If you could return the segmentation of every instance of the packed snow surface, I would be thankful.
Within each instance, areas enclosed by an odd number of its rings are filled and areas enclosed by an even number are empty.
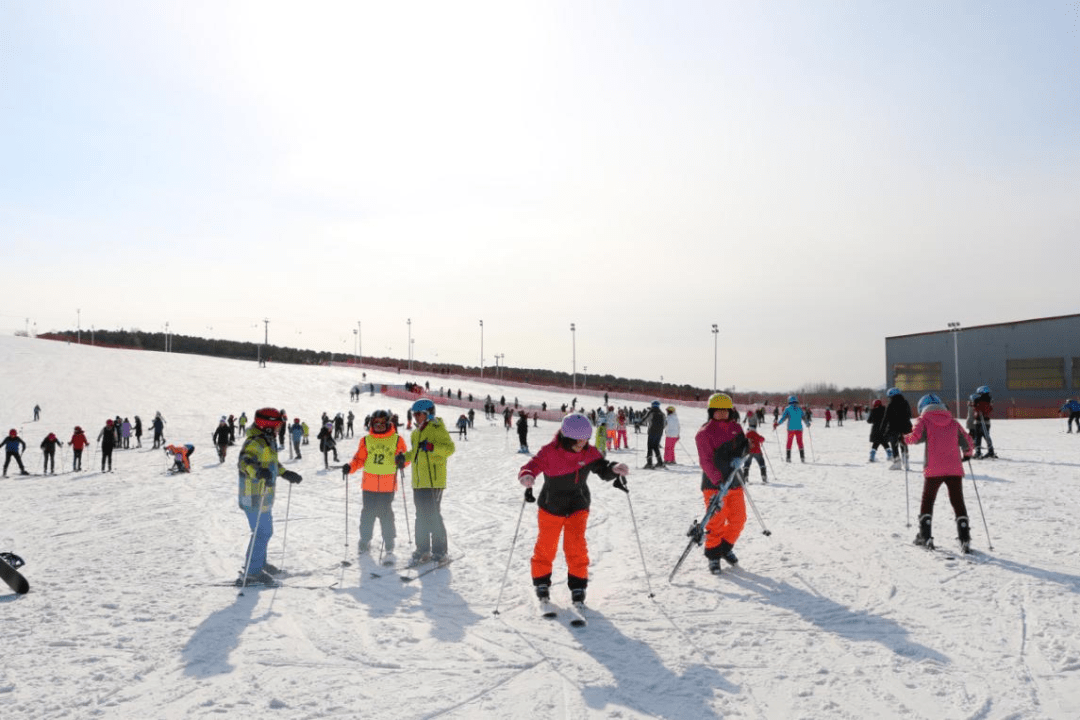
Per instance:
[[[283,588],[238,592],[228,585],[242,568],[249,529],[236,501],[236,446],[220,465],[209,440],[220,416],[276,405],[316,427],[321,412],[366,414],[384,406],[405,416],[406,402],[366,393],[349,403],[360,370],[275,365],[0,337],[0,422],[27,440],[27,469],[41,473],[40,442],[53,431],[66,443],[76,423],[94,440],[107,418],[164,415],[167,440],[196,445],[191,475],[166,475],[166,458],[144,435],[142,448],[115,451],[113,474],[98,473],[99,456],[88,449],[83,472],[73,474],[66,446],[55,476],[19,476],[11,467],[1,483],[0,548],[23,555],[31,592],[19,597],[0,586],[5,651],[0,656],[0,716],[7,718],[199,718],[206,717],[353,718],[1080,718],[1080,434],[1066,434],[1064,420],[995,421],[992,431],[1000,461],[977,461],[964,487],[977,554],[970,560],[912,546],[922,482],[919,450],[908,474],[868,461],[868,426],[860,421],[826,429],[818,411],[806,464],[784,462],[771,427],[764,431],[773,472],[766,486],[751,469],[750,496],[771,537],[752,511],[737,549],[741,566],[712,577],[698,548],[671,582],[667,578],[702,507],[692,441],[703,411],[677,405],[683,428],[677,465],[661,471],[643,470],[645,436],[631,434],[629,497],[594,477],[588,536],[591,559],[587,628],[573,628],[565,611],[555,621],[540,619],[528,576],[537,509],[523,503],[516,435],[482,417],[449,460],[449,486],[442,504],[454,563],[409,583],[355,553],[360,505],[359,475],[351,476],[349,501],[339,468],[326,469],[314,443],[287,466],[304,476],[300,486],[279,488],[269,560],[287,570]],[[467,393],[560,405],[574,393],[449,380]],[[937,500],[934,529],[940,548],[955,548],[953,513],[943,489]],[[370,382],[430,381],[434,390],[448,379],[369,370]],[[401,492],[395,501],[401,557],[410,551]],[[560,556],[552,600],[564,610],[570,601]],[[541,422],[528,436],[533,452],[552,437],[556,424]],[[452,424],[462,410],[440,403],[438,414]],[[357,437],[340,442],[341,462],[352,457]],[[576,396],[589,408],[602,402],[582,389]]]

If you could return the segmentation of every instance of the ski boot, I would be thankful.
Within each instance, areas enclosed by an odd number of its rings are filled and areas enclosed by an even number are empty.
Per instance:
[[[873,450],[870,450],[869,458],[869,462],[873,463],[877,460],[875,459],[876,453],[876,449],[871,449]]]
[[[914,541],[915,545],[926,547],[929,550],[933,550],[934,546],[931,532],[932,522],[932,515],[928,514],[920,515],[919,522],[920,529]]]
[[[721,567],[720,558],[710,558],[708,566],[710,573],[717,575],[722,573]]]
[[[542,584],[540,585],[536,585],[534,589],[538,600],[542,602],[547,602],[550,598],[550,586],[546,584]]]
[[[585,588],[575,588],[571,590],[571,599],[572,603],[576,604],[580,603],[584,603],[586,598],[586,592]]]
[[[719,549],[720,555],[725,561],[734,566],[738,564],[738,558],[734,553],[732,544],[725,540],[721,542]]]
[[[971,552],[970,545],[970,530],[969,521],[966,516],[959,516],[957,520],[958,539],[960,544],[961,552],[968,555]]]
[[[761,476],[762,482],[764,484],[768,484],[768,480],[766,474],[763,472]]]
[[[786,452],[786,462],[790,463],[791,461],[791,451],[789,448]]]
[[[357,550],[358,554],[363,555],[369,553],[370,549],[370,541],[360,540],[358,541]]]
[[[800,447],[799,453],[800,457],[800,461],[805,464],[805,454],[804,450]]]
[[[263,565],[263,571],[271,575],[277,575],[281,573],[281,570],[277,567],[268,562]]]
[[[647,461],[643,468],[644,469],[652,469],[655,467],[650,459],[649,461]]]

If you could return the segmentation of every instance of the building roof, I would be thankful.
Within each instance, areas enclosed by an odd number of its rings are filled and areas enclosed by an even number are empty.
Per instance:
[[[1080,318],[1080,314],[1067,315],[1038,318],[1024,320],[968,326],[961,327],[962,331],[1013,325],[1019,325],[1070,319],[1075,319]],[[926,336],[949,333],[951,330],[947,329],[890,336],[886,336],[886,340]]]

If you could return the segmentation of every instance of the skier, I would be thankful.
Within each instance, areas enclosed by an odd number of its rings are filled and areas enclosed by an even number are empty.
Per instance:
[[[194,446],[191,444],[184,445],[169,445],[164,448],[165,453],[172,458],[173,462],[172,471],[178,473],[190,473],[190,464],[189,457],[194,451]],[[222,450],[222,462],[225,456]]]
[[[348,412],[346,419],[346,432],[345,437],[349,438],[354,436],[354,427],[355,415],[351,409]]]
[[[911,407],[907,400],[898,388],[892,387],[886,393],[889,400],[885,410],[883,434],[889,445],[892,453],[893,463],[890,467],[891,471],[907,467],[907,448],[902,442],[902,438],[912,430],[911,415]]]
[[[61,447],[63,444],[54,433],[49,433],[40,446],[43,453],[44,461],[43,474],[55,474],[55,455],[58,444]]]
[[[791,453],[793,441],[797,442],[801,462],[805,462],[805,452],[802,438],[804,417],[806,414],[799,404],[796,394],[788,397],[788,405],[773,423],[773,430],[777,428],[780,423],[787,421],[786,462],[791,462]],[[806,425],[809,426],[810,420],[806,416]]]
[[[306,426],[302,424],[300,418],[294,418],[293,423],[289,429],[289,437],[292,449],[296,459],[302,459],[301,446],[305,433]]]
[[[116,444],[116,435],[114,431],[114,421],[107,418],[105,426],[99,433],[97,440],[101,446],[101,472],[112,472],[112,452]]]
[[[597,450],[604,456],[606,456],[608,444],[607,443],[607,432],[608,414],[602,407],[595,415],[596,425],[595,438],[594,443]]]
[[[680,436],[680,423],[674,406],[668,406],[666,409],[667,414],[666,421],[666,434],[664,454],[664,462],[667,464],[676,464],[675,455],[675,448]]]
[[[31,474],[25,469],[21,456],[21,452],[25,450],[26,446],[25,442],[19,437],[16,429],[11,429],[7,438],[4,443],[5,451],[5,461],[3,471],[3,476],[6,477],[9,464],[14,457],[20,469],[22,476]]]
[[[234,415],[230,414],[228,417],[227,423],[229,428],[229,445],[235,444],[236,424],[236,419]]]
[[[40,418],[40,413],[41,409],[39,405],[35,405],[33,411],[33,418],[36,423]]]
[[[136,447],[141,449],[141,437],[143,433],[143,428],[141,418],[137,415],[135,415],[134,428],[134,433],[136,440]]]
[[[395,519],[392,506],[397,486],[397,472],[409,464],[405,453],[407,449],[404,439],[397,433],[386,410],[378,410],[373,413],[368,434],[362,437],[352,461],[342,466],[343,478],[363,467],[362,484],[362,506],[359,523],[358,553],[363,554],[369,552],[376,518],[379,522],[383,543],[384,555],[382,559],[384,564],[394,564],[395,558],[393,554],[396,536]]]
[[[994,450],[990,432],[992,406],[990,388],[984,385],[976,389],[975,393],[970,396],[969,409],[969,416],[973,422],[968,422],[969,428],[973,429],[972,435],[975,443],[975,459],[983,458],[994,459],[998,457]],[[985,456],[982,452],[981,445],[985,437],[987,448]]]
[[[165,422],[160,412],[156,412],[153,420],[151,424],[154,433],[153,442],[153,449],[156,449],[164,445],[164,437],[163,430]]]
[[[624,464],[606,460],[589,442],[593,429],[587,417],[579,412],[565,416],[553,440],[542,448],[519,470],[518,481],[527,488],[533,488],[537,474],[544,473],[544,483],[538,497],[538,534],[531,562],[532,583],[540,601],[549,600],[553,561],[557,552],[561,534],[568,575],[567,582],[573,603],[584,603],[586,594],[589,560],[586,533],[591,497],[586,481],[590,472],[596,473],[602,480],[613,481],[614,487],[628,493],[626,479],[630,469]]]
[[[525,454],[529,454],[529,450],[527,441],[528,429],[529,430],[527,413],[521,409],[516,426],[520,446],[519,453]]]
[[[212,434],[212,441],[217,451],[219,462],[224,463],[229,443],[229,430],[226,417],[221,415],[218,426]]]
[[[971,457],[975,444],[971,437],[953,417],[937,395],[930,393],[923,396],[918,402],[919,417],[911,433],[905,436],[904,440],[907,445],[925,443],[924,485],[920,509],[919,530],[914,543],[933,550],[932,523],[933,506],[940,486],[945,483],[956,518],[958,537],[963,554],[970,552],[970,528],[962,488],[963,469],[961,453],[965,459]]]
[[[756,461],[759,467],[762,483],[768,483],[767,477],[766,466],[763,456],[762,449],[762,443],[767,439],[757,432],[758,422],[757,414],[752,413],[748,413],[748,430],[745,434],[749,444],[749,453],[746,458],[743,468],[743,476],[748,482],[748,475],[752,462]]]
[[[247,416],[245,411],[242,411],[238,419],[238,432],[242,437],[246,437],[246,428],[248,420]]]
[[[415,534],[416,549],[412,557],[412,565],[429,559],[442,563],[446,561],[448,548],[446,528],[441,513],[441,499],[447,484],[447,458],[453,454],[456,448],[442,420],[435,416],[435,407],[431,400],[419,399],[410,407],[415,425],[410,437],[412,462],[412,486],[416,511]]]
[[[130,449],[130,439],[132,432],[132,426],[130,422],[127,418],[124,418],[120,425],[121,445],[123,449]]]
[[[329,462],[328,457],[331,452],[334,457],[335,463],[339,462],[336,443],[333,437],[333,423],[327,421],[316,437],[319,441],[319,450],[323,453],[324,459],[324,468],[329,470]]]
[[[657,400],[652,402],[650,407],[644,415],[641,422],[648,425],[647,432],[647,452],[645,469],[664,469],[664,463],[661,458],[660,440],[663,435],[666,424],[665,416],[660,409],[660,402]],[[652,456],[655,455],[656,461],[654,466]]]
[[[708,560],[710,573],[719,574],[721,557],[733,566],[739,562],[732,549],[740,537],[746,520],[745,502],[740,474],[733,475],[744,462],[749,461],[746,455],[749,445],[740,425],[734,418],[734,407],[731,397],[723,393],[716,393],[709,398],[707,407],[708,419],[700,428],[695,438],[702,474],[701,487],[706,508],[724,485],[730,481],[721,509],[712,515],[706,527],[705,556]]]
[[[239,586],[257,584],[272,586],[278,585],[272,576],[279,570],[266,562],[266,548],[273,531],[272,508],[275,490],[275,481],[279,476],[294,484],[301,482],[302,476],[290,470],[282,470],[278,462],[275,438],[278,429],[283,423],[282,414],[274,408],[264,408],[256,411],[253,424],[239,453],[238,468],[238,501],[240,509],[245,512],[252,533],[245,556],[247,560],[246,576],[241,576],[235,583]]]
[[[1077,432],[1080,433],[1080,401],[1074,398],[1068,398],[1059,411],[1063,413],[1068,413],[1067,427],[1070,434],[1073,432],[1073,424],[1075,421],[1077,428]]]
[[[284,409],[279,410],[281,420],[278,431],[277,446],[279,449],[285,446],[285,438],[288,422],[288,418]],[[335,454],[335,461],[336,459],[336,452]]]
[[[309,445],[310,434],[310,429],[306,421],[301,423],[302,435],[302,445]]]
[[[625,409],[621,408],[618,412],[617,417],[617,428],[615,449],[628,449],[627,417],[627,413]]]
[[[871,412],[867,415],[866,422],[871,425],[869,437],[871,445],[869,458],[869,462],[876,462],[876,451],[879,445],[885,448],[888,455],[891,457],[891,449],[889,449],[887,440],[884,433],[885,427],[885,417],[886,409],[880,398],[873,401]]]
[[[72,437],[69,442],[73,452],[73,456],[72,460],[73,464],[72,471],[82,471],[82,464],[81,464],[83,449],[89,445],[88,439],[80,426],[75,426]]]
[[[456,423],[459,435],[459,440],[467,440],[467,433],[469,425],[468,417],[464,414],[461,414]]]

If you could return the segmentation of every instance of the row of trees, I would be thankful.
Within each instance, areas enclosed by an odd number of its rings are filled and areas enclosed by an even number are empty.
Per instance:
[[[95,345],[131,349],[164,351],[167,345],[172,352],[255,361],[263,358],[269,362],[296,364],[326,364],[334,361],[352,363],[353,355],[238,341],[121,329],[117,330],[96,330],[93,339]],[[616,395],[625,393],[651,395],[671,400],[702,401],[709,397],[711,390],[684,384],[680,385],[609,375],[579,376],[577,390]],[[567,372],[535,368],[499,367],[498,372],[500,379],[525,384],[573,389],[574,377]],[[806,385],[797,392],[804,400],[819,404],[831,402],[864,403],[875,394],[870,388],[845,388],[839,391],[833,384]],[[431,363],[413,360],[412,369],[418,373],[480,377],[480,368],[446,363]],[[732,393],[737,403],[763,405],[785,402],[786,393]],[[397,358],[364,356],[363,366],[385,367],[399,371],[408,364]],[[39,335],[43,338],[76,343],[78,336],[73,330]],[[485,381],[493,381],[494,368],[486,368]]]

